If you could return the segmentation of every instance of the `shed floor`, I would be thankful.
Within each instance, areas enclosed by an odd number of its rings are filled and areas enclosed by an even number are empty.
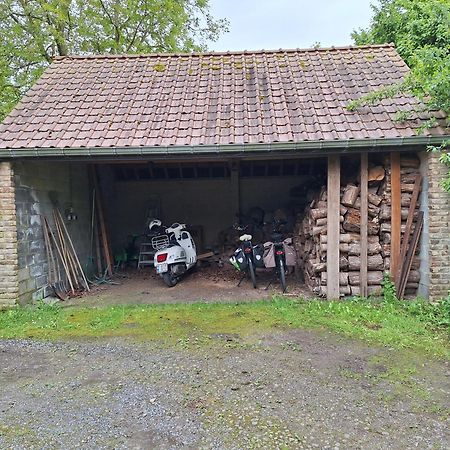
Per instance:
[[[200,268],[182,278],[176,286],[169,288],[165,285],[161,278],[155,274],[153,268],[137,270],[126,270],[116,273],[112,279],[118,284],[104,284],[92,288],[91,292],[82,296],[65,301],[63,305],[85,305],[94,306],[118,304],[158,304],[167,303],[224,302],[247,301],[266,299],[281,293],[278,281],[274,276],[272,271],[264,270],[257,270],[258,289],[253,288],[250,280],[245,279],[238,288],[237,284],[241,276],[233,267],[226,265],[221,268],[214,266]],[[288,287],[286,295],[293,296],[312,297],[312,293],[300,282],[295,274],[290,274],[287,278]],[[271,286],[266,290],[269,280],[273,280]]]

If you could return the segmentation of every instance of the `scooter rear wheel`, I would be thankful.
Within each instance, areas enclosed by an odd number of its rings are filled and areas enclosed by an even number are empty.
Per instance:
[[[163,280],[168,287],[172,287],[176,285],[178,280],[177,277],[176,278],[170,270],[169,271],[164,273],[162,276]]]

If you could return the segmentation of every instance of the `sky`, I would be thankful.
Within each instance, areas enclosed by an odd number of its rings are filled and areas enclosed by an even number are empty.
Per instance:
[[[319,42],[324,47],[352,45],[350,34],[354,29],[365,28],[369,25],[372,14],[370,4],[377,0],[225,0],[210,0],[213,17],[228,18],[230,22],[230,32],[222,36],[217,42],[209,44],[209,48],[216,51],[274,49],[285,48],[308,48]]]

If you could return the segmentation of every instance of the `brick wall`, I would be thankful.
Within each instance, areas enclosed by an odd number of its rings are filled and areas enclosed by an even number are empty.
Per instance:
[[[428,153],[428,191],[429,213],[429,226],[428,230],[429,238],[429,265],[430,269],[429,276],[429,295],[430,299],[437,299],[446,296],[450,286],[450,193],[446,192],[441,186],[441,182],[449,169],[439,162],[439,155],[435,153]]]
[[[13,305],[17,303],[18,297],[18,263],[17,242],[16,221],[15,192],[12,167],[10,162],[0,162],[0,306]]]

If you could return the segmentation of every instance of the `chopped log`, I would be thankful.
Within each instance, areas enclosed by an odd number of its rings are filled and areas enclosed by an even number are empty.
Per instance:
[[[368,180],[369,182],[376,181],[380,181],[384,179],[385,175],[385,169],[381,166],[376,166],[371,168],[370,168],[368,172]]]
[[[373,205],[378,207],[381,203],[382,201],[382,197],[373,193],[369,192],[368,195],[368,199],[369,203]]]
[[[339,259],[339,267],[341,271],[345,271],[348,270],[349,265],[349,261],[347,257],[342,255],[341,255]]]
[[[315,236],[320,234],[324,234],[327,233],[327,225],[323,225],[325,226],[316,226],[312,228],[312,235]]]
[[[412,193],[414,190],[414,184],[404,183],[402,180],[402,183],[401,188],[402,192],[407,193]]]
[[[340,243],[339,246],[339,251],[343,253],[348,253],[349,251],[349,244],[347,243]],[[327,251],[327,244],[320,244],[320,250],[322,253],[326,253]]]
[[[322,272],[326,270],[326,262],[319,262],[317,263],[311,263],[310,266],[312,270],[313,273],[318,273]]]
[[[368,242],[368,246],[367,249],[368,255],[374,255],[378,253],[382,253],[382,247],[379,241],[377,242]],[[347,251],[350,255],[360,256],[360,244],[359,242],[356,242],[348,244]]]
[[[368,271],[379,270],[384,270],[384,260],[380,254],[373,255],[368,255]],[[360,257],[352,255],[348,257],[348,263],[349,271],[355,271],[359,270],[360,266]]]
[[[360,242],[360,235],[355,233],[341,233],[339,239],[340,243],[355,243]],[[372,236],[368,236],[368,242],[374,244],[379,243],[380,239],[378,235],[370,235]],[[327,235],[321,235],[320,238],[320,243],[325,245],[328,241]]]
[[[420,161],[418,158],[414,157],[406,157],[402,156],[400,160],[400,164],[402,168],[412,168],[419,169],[420,167]]]
[[[340,286],[347,286],[349,283],[349,274],[346,272],[340,272],[339,275],[339,282]],[[326,272],[322,272],[321,275],[321,283],[322,285],[326,285],[327,283],[327,274]]]
[[[318,218],[315,224],[317,226],[323,226],[327,225],[327,218],[320,218],[319,220]],[[344,216],[341,215],[340,218],[340,223],[343,223],[344,221]]]
[[[311,209],[309,213],[310,216],[315,220],[322,218],[326,218],[327,216],[327,208],[325,205],[325,208],[321,208]]]
[[[417,270],[411,270],[409,274],[407,282],[409,283],[416,282],[414,283],[419,283],[420,281],[420,272]]]
[[[368,286],[368,294],[371,295],[381,295],[382,291],[382,289],[381,285],[370,285],[372,286]]]
[[[368,285],[380,285],[383,279],[383,272],[381,271],[368,271],[367,278]],[[360,273],[358,272],[349,272],[348,275],[348,281],[350,285],[355,286],[360,284]]]
[[[380,206],[380,208],[379,219],[382,221],[390,221],[391,217],[391,210],[390,206],[384,203]]]
[[[349,184],[344,190],[344,192],[342,196],[341,203],[342,205],[352,207],[355,203],[355,202],[358,197],[360,191],[359,187]]]
[[[352,232],[360,232],[360,226],[361,220],[360,211],[354,208],[350,208],[344,219],[343,226],[344,230]],[[368,231],[369,235],[373,235],[377,234],[380,228],[379,225],[371,221],[368,224]]]
[[[369,203],[368,206],[368,216],[372,218],[373,219],[377,218],[378,221],[379,211],[380,213],[380,208],[376,206]]]
[[[350,286],[346,285],[348,286],[340,286],[339,288],[340,296],[346,296],[351,295],[351,290]]]

